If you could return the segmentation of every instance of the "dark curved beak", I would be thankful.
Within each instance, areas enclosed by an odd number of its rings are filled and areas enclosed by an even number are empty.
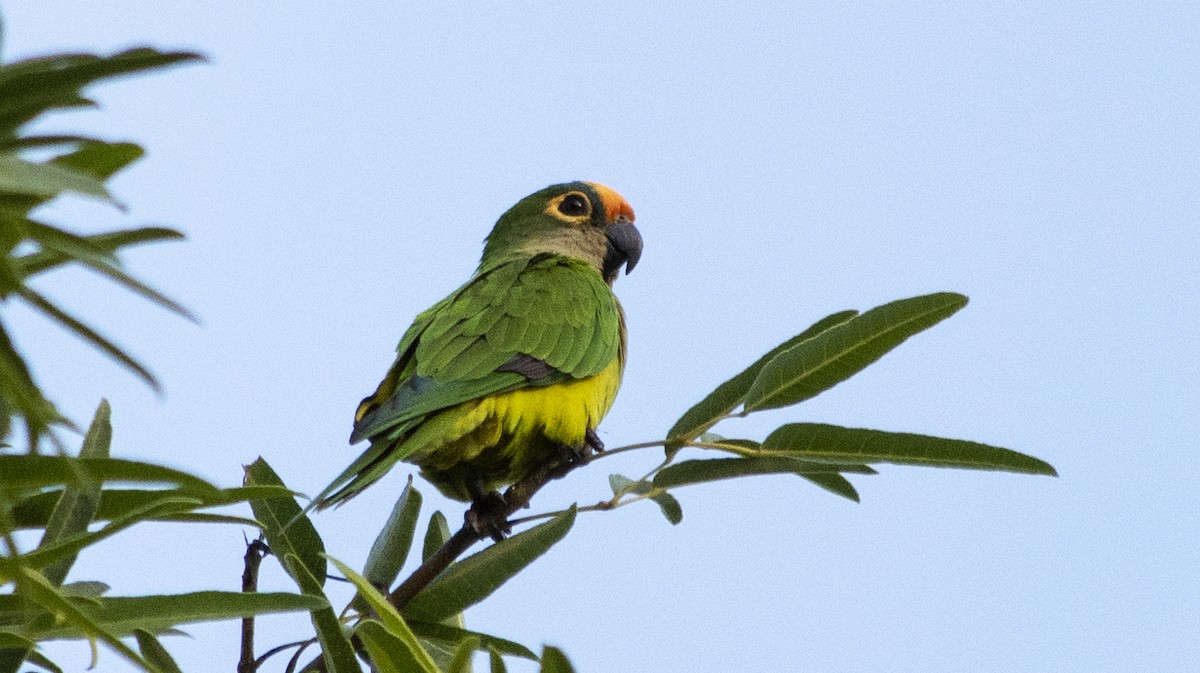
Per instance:
[[[622,216],[617,218],[606,230],[606,235],[608,242],[606,255],[603,264],[603,274],[606,280],[613,282],[619,273],[621,265],[625,266],[626,274],[630,273],[640,259],[643,246],[643,241],[639,231],[634,225],[632,221]]]

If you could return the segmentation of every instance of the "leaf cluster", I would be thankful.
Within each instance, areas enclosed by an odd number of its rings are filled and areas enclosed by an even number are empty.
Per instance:
[[[0,436],[9,437],[13,418],[23,420],[30,450],[0,456],[0,673],[15,673],[25,662],[53,672],[61,669],[38,648],[47,639],[80,639],[90,644],[94,660],[100,643],[146,672],[171,673],[180,669],[159,639],[197,621],[243,619],[241,673],[253,672],[277,655],[291,652],[285,670],[361,672],[364,662],[380,673],[467,673],[475,656],[486,657],[491,673],[505,672],[507,657],[538,661],[543,673],[572,672],[567,656],[551,646],[535,651],[505,638],[467,629],[464,611],[488,598],[567,535],[580,512],[612,510],[645,499],[655,503],[673,525],[682,522],[683,509],[675,493],[684,486],[758,475],[791,474],[852,501],[860,497],[846,475],[873,475],[881,463],[993,470],[1054,475],[1054,467],[1030,455],[971,441],[802,421],[785,423],[761,439],[728,438],[712,430],[727,420],[799,404],[845,381],[911,337],[954,314],[968,303],[962,294],[938,293],[891,302],[864,312],[844,311],[828,316],[773,349],[689,408],[662,438],[608,450],[593,459],[656,448],[653,467],[637,478],[611,474],[610,495],[596,503],[509,520],[512,526],[535,524],[472,555],[461,557],[484,536],[466,525],[454,534],[442,511],[422,516],[423,497],[409,480],[360,571],[329,554],[314,522],[274,470],[261,458],[244,468],[243,486],[224,489],[187,472],[111,457],[111,409],[102,401],[76,455],[38,455],[38,441],[63,420],[38,386],[0,320]],[[30,287],[29,278],[66,264],[80,264],[175,312],[188,315],[184,308],[123,272],[117,253],[135,244],[181,237],[171,229],[148,227],[82,237],[36,219],[35,208],[67,192],[113,201],[105,182],[143,154],[139,146],[83,137],[30,134],[27,125],[48,112],[91,105],[81,90],[97,80],[195,60],[196,54],[136,49],[109,56],[63,55],[0,65],[0,301],[23,300],[157,387],[148,370],[117,346]],[[242,525],[261,531],[262,540],[249,544],[243,592],[203,591],[178,595],[109,596],[106,584],[94,579],[66,581],[79,555],[126,528],[149,521]],[[310,614],[313,635],[256,654],[252,620],[257,614],[300,610]],[[272,555],[296,585],[296,592],[258,592],[256,575],[261,549]],[[506,491],[509,516],[560,470],[559,466],[542,466]],[[338,612],[326,591],[331,569],[355,587],[355,597]],[[408,555],[419,540],[421,564],[397,585]],[[253,517],[233,515],[223,508],[248,504]]]
[[[158,382],[144,366],[106,337],[35,289],[29,282],[34,276],[67,264],[78,264],[172,311],[190,317],[186,309],[125,272],[117,253],[130,246],[155,241],[183,238],[177,231],[161,227],[144,227],[83,236],[39,220],[36,208],[67,193],[97,198],[119,207],[106,186],[109,178],[144,155],[141,146],[126,142],[112,142],[85,136],[40,134],[29,130],[44,114],[95,105],[83,95],[84,88],[97,81],[200,59],[190,52],[164,52],[140,47],[106,57],[83,54],[62,54],[0,65],[0,303],[14,299],[22,301],[122,364],[157,390]],[[8,436],[13,418],[22,420],[31,453],[54,424],[66,422],[35,383],[31,368],[20,354],[4,322],[0,318],[0,437]]]
[[[15,672],[26,661],[55,672],[59,668],[36,649],[38,642],[57,639],[85,639],[92,647],[94,664],[100,642],[144,670],[163,673],[179,670],[157,638],[189,623],[239,618],[264,613],[318,608],[326,605],[316,598],[299,594],[204,591],[186,594],[127,597],[107,596],[108,585],[94,580],[65,582],[79,554],[121,531],[146,521],[179,521],[259,525],[255,520],[205,511],[214,508],[288,493],[278,485],[223,489],[187,473],[151,464],[115,459],[110,456],[112,430],[109,405],[102,402],[76,456],[0,455],[0,587],[11,586],[11,592],[0,594],[0,673]],[[35,547],[28,549],[18,541],[19,533],[41,530],[41,536]],[[138,488],[114,489],[113,484],[136,484]],[[133,636],[137,651],[121,639]]]
[[[731,439],[710,431],[719,422],[762,411],[795,405],[830,389],[876,361],[909,338],[943,320],[967,305],[967,297],[953,293],[935,293],[891,302],[862,313],[850,309],[829,315],[766,353],[749,367],[726,381],[684,413],[661,443],[667,451],[664,461],[639,479],[610,474],[611,498],[586,509],[610,509],[648,498],[657,504],[672,524],[682,521],[682,507],[671,491],[677,487],[738,477],[771,474],[794,474],[825,490],[857,502],[860,496],[845,474],[876,475],[872,465],[882,463],[1007,471],[1054,476],[1056,472],[1048,463],[1016,451],[965,440],[807,422],[785,423],[761,440]],[[688,448],[726,453],[734,457],[694,459],[675,462],[681,451]]]

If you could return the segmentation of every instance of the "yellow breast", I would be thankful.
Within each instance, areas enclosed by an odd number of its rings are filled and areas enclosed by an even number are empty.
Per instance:
[[[408,459],[422,467],[426,477],[448,496],[468,500],[466,481],[475,478],[484,489],[490,490],[517,481],[532,467],[556,453],[559,445],[582,446],[587,430],[596,428],[613,404],[621,378],[621,362],[618,358],[596,376],[541,387],[527,388],[467,402],[439,413],[407,440],[422,447]]]

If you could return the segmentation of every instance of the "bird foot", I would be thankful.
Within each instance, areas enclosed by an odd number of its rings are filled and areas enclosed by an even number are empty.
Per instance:
[[[589,428],[586,430],[584,443],[585,447],[589,447],[595,453],[600,453],[604,452],[605,448],[603,441],[598,436],[594,429]]]
[[[584,441],[579,445],[558,444],[560,463],[559,467],[550,474],[551,478],[561,478],[575,468],[587,464],[595,455],[604,451],[604,445],[594,430],[589,428],[586,432]]]
[[[476,497],[464,517],[466,524],[479,535],[489,536],[494,540],[498,542],[504,539],[511,531],[511,527],[507,519],[507,503],[502,495],[494,490]]]

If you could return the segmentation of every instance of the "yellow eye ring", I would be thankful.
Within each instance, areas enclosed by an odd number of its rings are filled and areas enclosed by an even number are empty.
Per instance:
[[[592,205],[586,195],[581,192],[569,192],[553,199],[549,202],[546,212],[561,220],[575,222],[591,217]]]

